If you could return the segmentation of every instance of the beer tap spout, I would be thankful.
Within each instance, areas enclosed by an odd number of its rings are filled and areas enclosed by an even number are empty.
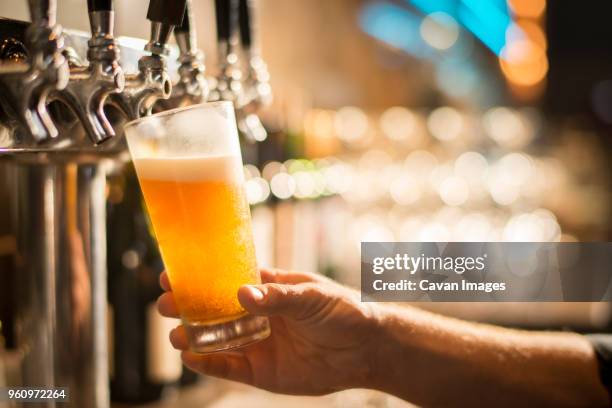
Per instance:
[[[88,50],[87,57],[89,64],[84,66],[70,59],[70,80],[67,86],[62,90],[54,92],[52,96],[68,105],[83,125],[86,132],[94,144],[99,144],[114,136],[115,132],[104,112],[104,105],[109,95],[123,91],[125,81],[123,72],[119,64],[119,51],[113,36],[114,16],[111,0],[88,0],[88,6],[89,16],[92,36],[88,43]]]
[[[5,66],[0,70],[0,102],[12,125],[18,126],[24,129],[34,143],[43,142],[58,136],[58,132],[46,108],[47,98],[51,91],[65,88],[68,82],[69,74],[68,64],[62,53],[63,45],[62,27],[56,24],[56,4],[54,0],[29,0],[29,6],[32,22],[26,32],[25,39],[26,46],[29,52],[26,64],[18,63]]]

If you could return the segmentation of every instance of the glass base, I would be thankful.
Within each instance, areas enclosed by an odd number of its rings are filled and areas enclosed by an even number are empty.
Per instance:
[[[269,321],[267,317],[249,315],[245,315],[235,320],[209,325],[203,324],[184,322],[185,327],[189,341],[190,351],[198,353],[208,353],[226,350],[244,346],[264,339],[268,337],[270,333]]]

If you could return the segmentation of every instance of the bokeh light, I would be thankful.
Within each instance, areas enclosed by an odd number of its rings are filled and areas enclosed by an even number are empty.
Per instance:
[[[273,195],[280,199],[286,199],[290,197],[295,193],[296,185],[295,181],[291,175],[287,173],[278,173],[271,178],[270,185],[271,191]]]
[[[425,42],[434,48],[440,50],[446,50],[452,47],[457,41],[459,37],[459,27],[455,19],[447,13],[441,12],[435,12],[426,16],[421,23],[420,30],[421,35]]]
[[[262,175],[266,180],[271,181],[273,177],[277,174],[282,172],[286,172],[287,170],[283,164],[279,162],[275,161],[271,161],[266,164],[263,168],[261,174],[262,172]]]
[[[439,193],[440,197],[445,204],[452,206],[459,206],[465,203],[469,197],[469,186],[463,178],[455,176],[451,176],[442,181],[439,187]]]
[[[546,7],[546,0],[508,0],[508,5],[513,13],[518,17],[539,18],[543,13]]]
[[[417,129],[417,120],[414,113],[408,109],[403,107],[391,107],[382,114],[380,120],[380,127],[385,136],[392,140],[399,141],[404,141],[408,140],[414,136]]]
[[[461,114],[456,109],[449,107],[440,107],[431,112],[427,121],[427,126],[431,134],[437,139],[441,141],[450,141],[458,138],[464,130],[464,120]]]
[[[343,107],[337,111],[334,117],[333,123],[335,131],[339,138],[347,142],[358,140],[364,136],[368,129],[368,118],[362,110],[356,107]]]
[[[516,110],[504,107],[496,107],[489,110],[484,114],[482,122],[485,132],[502,147],[511,149],[523,147],[532,141],[535,131],[534,127],[527,118]]]
[[[499,63],[503,73],[510,82],[516,85],[523,86],[533,86],[544,80],[549,68],[548,61],[544,48],[532,41],[526,39],[508,42],[503,50],[499,59]]]

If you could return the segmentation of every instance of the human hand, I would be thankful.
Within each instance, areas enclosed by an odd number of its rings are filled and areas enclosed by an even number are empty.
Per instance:
[[[205,355],[190,352],[184,327],[180,325],[170,333],[170,341],[176,349],[183,350],[182,359],[186,366],[200,373],[245,383],[274,392],[305,395],[319,395],[354,387],[366,387],[370,385],[376,333],[377,318],[372,307],[359,301],[359,293],[347,288],[319,275],[265,269],[261,271],[262,284],[242,286],[238,292],[239,301],[248,312],[257,315],[269,316],[272,330],[270,337],[262,341],[238,349]],[[170,317],[180,317],[165,272],[160,279],[161,286],[166,292],[158,299],[158,307],[161,314]]]

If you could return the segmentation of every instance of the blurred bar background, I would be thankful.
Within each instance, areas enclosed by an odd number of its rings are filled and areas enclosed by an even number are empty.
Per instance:
[[[318,272],[358,288],[360,241],[607,241],[612,238],[611,172],[612,90],[612,4],[605,2],[573,2],[534,0],[298,0],[261,0],[256,3],[257,41],[269,70],[273,101],[259,112],[268,137],[243,142],[247,193],[252,209],[259,265]],[[112,398],[119,404],[162,402],[152,406],[196,406],[233,407],[248,401],[252,406],[363,406],[404,406],[401,402],[381,394],[353,391],[319,399],[274,396],[210,379],[203,380],[181,368],[180,360],[167,341],[167,332],[175,323],[159,317],[152,307],[160,292],[156,278],[163,267],[150,233],[134,176],[129,168],[109,175],[108,200],[110,366]],[[610,330],[609,304],[423,304],[419,306],[465,318],[527,328],[568,329],[589,332]],[[213,76],[218,68],[213,0],[194,1],[199,46],[205,51],[207,76]],[[146,10],[145,0],[116,1],[116,35],[147,38],[149,28],[140,17]],[[88,30],[86,10],[81,1],[67,0],[58,3],[58,20],[66,28]],[[15,243],[5,217],[0,220],[0,271],[9,281]],[[28,20],[27,2],[0,2],[0,16]],[[2,325],[7,357],[11,348],[10,325]],[[11,293],[0,293],[0,311],[8,311]],[[8,192],[0,188],[0,211],[8,202]]]

